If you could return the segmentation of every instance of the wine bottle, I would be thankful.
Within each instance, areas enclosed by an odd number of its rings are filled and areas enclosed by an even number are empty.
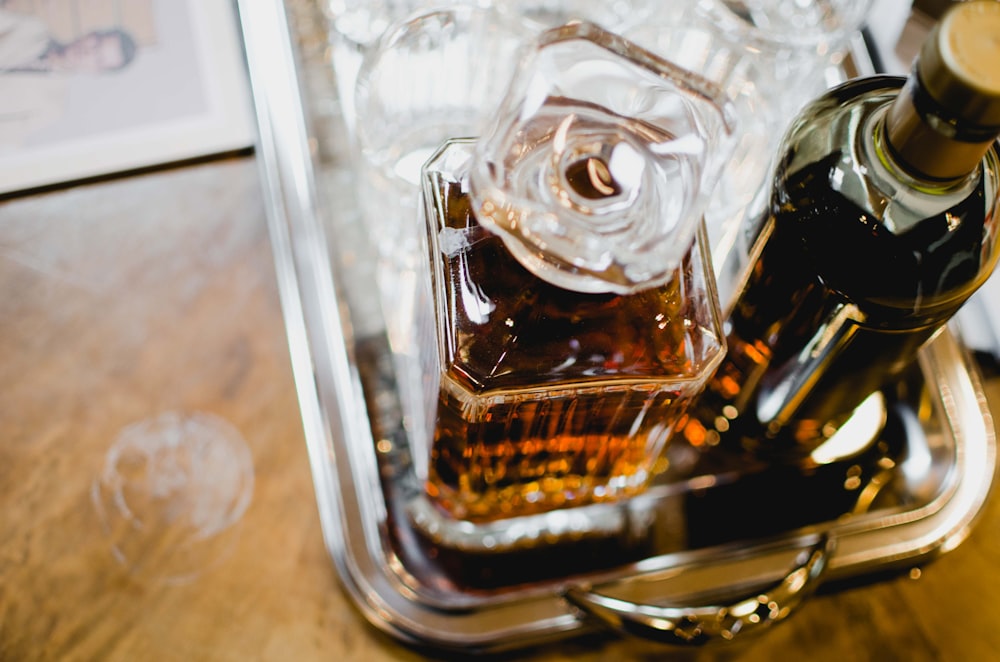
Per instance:
[[[806,107],[792,124],[782,143],[772,184],[769,212],[751,251],[750,264],[727,317],[727,354],[682,432],[694,445],[737,445],[774,459],[805,461],[857,407],[910,365],[921,346],[936,334],[992,272],[998,256],[997,235],[1000,162],[995,141],[1000,128],[1000,4],[993,0],[957,3],[931,31],[908,78],[889,76],[862,77],[834,88]]]

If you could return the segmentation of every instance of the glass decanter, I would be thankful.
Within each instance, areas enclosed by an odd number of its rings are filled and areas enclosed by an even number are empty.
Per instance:
[[[434,312],[437,334],[436,414],[428,442],[425,487],[428,500],[444,519],[480,525],[620,500],[640,493],[649,482],[672,430],[725,352],[717,295],[701,215],[732,142],[731,110],[714,86],[621,38],[585,22],[548,30],[526,49],[490,132],[481,138],[449,140],[424,167],[423,186]]]

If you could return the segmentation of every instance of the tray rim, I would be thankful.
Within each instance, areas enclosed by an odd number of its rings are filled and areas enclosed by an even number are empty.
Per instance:
[[[312,135],[304,110],[305,97],[288,14],[281,0],[238,0],[258,127],[257,154],[294,377],[324,540],[345,591],[365,618],[376,627],[405,642],[434,648],[491,651],[518,647],[580,633],[595,627],[561,598],[556,586],[486,605],[477,600],[450,610],[423,601],[402,565],[380,562],[386,509],[378,482],[374,440],[366,414],[360,378],[350,350],[351,322],[339,305],[322,305],[321,301],[339,302],[337,277],[326,249]],[[948,490],[915,511],[887,513],[879,527],[854,520],[837,529],[838,546],[826,578],[837,579],[922,562],[953,549],[966,538],[992,486],[996,471],[996,433],[976,368],[952,331],[946,329],[920,354],[924,375],[944,377],[939,390],[944,420],[957,441],[957,478]],[[716,548],[688,552],[646,563],[618,581],[655,581],[656,576],[679,584],[674,593],[697,592],[690,579],[677,580],[694,568],[765,583],[781,576],[812,534],[807,531],[783,540],[765,540],[720,554]]]

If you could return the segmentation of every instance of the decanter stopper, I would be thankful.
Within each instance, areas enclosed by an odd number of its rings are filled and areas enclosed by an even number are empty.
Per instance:
[[[528,269],[548,282],[574,291],[631,293],[659,285],[669,280],[690,246],[708,197],[732,146],[732,109],[717,87],[615,35],[589,24],[574,23],[548,32],[522,58],[491,134],[479,141],[471,173],[471,192],[479,222],[502,238],[509,251]]]

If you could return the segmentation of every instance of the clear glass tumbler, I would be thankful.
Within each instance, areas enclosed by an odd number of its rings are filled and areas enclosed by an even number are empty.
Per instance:
[[[526,35],[523,24],[490,9],[456,6],[419,13],[391,26],[363,58],[355,85],[355,127],[362,184],[362,206],[373,236],[381,238],[379,249],[403,260],[414,254],[413,248],[419,236],[419,184],[421,167],[446,138],[480,135],[498,105],[514,69],[517,49]]]
[[[730,297],[727,288],[733,273],[742,271],[747,244],[745,234],[751,234],[763,209],[763,184],[770,174],[773,155],[791,118],[806,102],[823,92],[831,83],[826,74],[835,70],[851,36],[859,30],[868,14],[872,0],[664,0],[653,18],[625,32],[626,37],[671,61],[700,74],[721,86],[734,105],[737,121],[737,147],[705,216],[724,303]]]

